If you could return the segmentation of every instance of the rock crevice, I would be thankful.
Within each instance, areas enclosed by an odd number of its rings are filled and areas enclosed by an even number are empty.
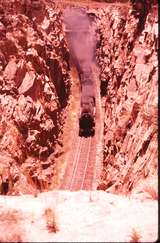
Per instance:
[[[128,193],[139,188],[151,178],[157,178],[157,109],[158,96],[157,91],[157,77],[158,73],[157,62],[157,43],[158,39],[157,12],[157,5],[153,5],[149,10],[148,7],[144,13],[144,8],[136,9],[136,5],[133,5],[132,9],[128,7],[117,7],[110,6],[98,13],[99,19],[98,25],[101,44],[97,52],[97,57],[101,70],[100,78],[101,80],[101,96],[105,98],[104,147],[104,166],[100,183],[97,189],[102,189],[116,193]],[[143,21],[143,27],[139,28]]]
[[[0,47],[0,107],[1,111],[0,124],[0,192],[6,194],[32,193],[38,187],[40,191],[51,187],[55,171],[55,156],[58,156],[56,146],[62,146],[62,137],[63,127],[65,120],[65,111],[68,104],[71,82],[69,60],[69,54],[62,28],[61,15],[61,11],[55,8],[55,5],[51,6],[43,1],[6,1],[0,1],[0,26],[1,32]],[[8,191],[4,193],[3,186],[5,182],[8,186]]]

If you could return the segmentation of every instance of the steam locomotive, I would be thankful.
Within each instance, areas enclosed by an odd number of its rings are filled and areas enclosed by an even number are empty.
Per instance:
[[[83,136],[86,137],[90,136],[94,136],[95,132],[95,114],[96,110],[95,93],[94,79],[93,78],[91,69],[86,71],[80,74],[81,88],[81,106],[79,118],[79,136]]]

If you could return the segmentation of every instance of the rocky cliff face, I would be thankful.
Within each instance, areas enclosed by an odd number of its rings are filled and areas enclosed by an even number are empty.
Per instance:
[[[134,190],[142,189],[150,179],[157,178],[157,114],[158,90],[157,83],[158,77],[157,73],[158,67],[157,58],[158,40],[157,5],[153,5],[148,8],[148,6],[134,5],[131,9],[126,6],[122,7],[115,7],[111,6],[98,12],[99,21],[100,46],[97,52],[98,60],[101,71],[100,80],[101,78],[101,94],[104,100],[105,105],[104,138],[104,154],[103,171],[101,177],[101,181],[98,188],[116,193],[128,193]]]
[[[5,194],[31,193],[36,188],[41,190],[49,188],[54,176],[55,156],[58,156],[56,146],[62,146],[61,137],[64,122],[66,106],[67,106],[70,89],[69,60],[69,55],[62,29],[61,16],[61,11],[56,9],[55,4],[46,5],[44,1],[4,1],[0,1],[0,101],[0,193]]]
[[[52,183],[55,179],[56,167],[56,158],[60,163],[59,154],[65,149],[62,143],[69,149],[68,136],[71,141],[70,131],[76,122],[79,84],[74,70],[71,79],[69,72],[69,55],[64,37],[60,18],[61,12],[52,0],[0,0],[0,195],[0,219],[0,242],[71,242],[75,241],[90,242],[156,242],[158,238],[158,200],[156,183],[157,179],[157,111],[158,92],[157,85],[157,50],[158,46],[157,23],[157,6],[153,5],[143,11],[140,4],[136,5],[136,2],[144,2],[151,3],[156,1],[147,1],[132,0],[134,7],[117,2],[112,4],[95,3],[91,1],[74,3],[86,7],[96,21],[98,30],[99,46],[97,50],[97,59],[100,69],[102,105],[104,116],[104,136],[103,169],[100,182],[98,188],[105,191],[82,191],[72,192],[60,190],[49,190],[53,188]],[[66,114],[67,106],[70,101],[69,109],[71,117]],[[70,4],[74,1],[65,0],[62,5]],[[68,122],[64,130],[64,120],[67,116]],[[46,192],[36,194],[37,190],[43,191],[46,188]],[[70,89],[71,82],[74,76],[74,82]],[[34,193],[36,195],[21,195]],[[6,197],[5,195],[19,195]],[[101,160],[99,155],[96,160]],[[64,136],[62,141],[62,131]]]
[[[30,193],[39,190],[52,188],[55,172],[55,158],[59,155],[62,145],[61,138],[70,89],[71,82],[69,72],[69,54],[62,29],[61,16],[61,11],[54,2],[48,0],[6,1],[0,0],[0,133],[0,193],[8,194]],[[101,94],[104,105],[104,165],[98,189],[107,190],[116,193],[128,193],[141,187],[144,182],[157,177],[157,65],[157,51],[158,45],[157,22],[157,7],[154,0],[144,6],[137,1],[132,1],[133,6],[117,4],[95,7],[94,11],[91,4],[87,9],[93,11],[97,17],[96,21],[98,26],[99,46],[97,50],[97,58],[100,68]]]

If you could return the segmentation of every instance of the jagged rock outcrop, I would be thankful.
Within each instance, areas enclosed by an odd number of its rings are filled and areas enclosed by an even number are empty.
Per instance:
[[[69,72],[69,54],[62,29],[61,16],[61,10],[57,10],[55,2],[47,0],[34,0],[18,1],[0,0],[0,126],[0,189],[2,194],[14,194],[35,192],[37,187],[39,190],[51,188],[56,169],[55,158],[57,151],[56,146],[62,147],[61,137],[71,84]],[[100,67],[101,95],[105,104],[104,139],[104,166],[101,181],[98,188],[118,193],[127,193],[137,188],[144,181],[157,175],[157,66],[158,33],[157,28],[157,6],[154,1],[141,1],[137,0],[122,6],[116,5],[94,8],[98,28],[97,33],[99,40],[97,52],[97,60]]]
[[[62,146],[61,137],[65,116],[65,109],[67,106],[71,83],[69,71],[69,54],[64,37],[61,20],[61,11],[55,8],[55,4],[49,5],[45,4],[45,1],[37,0],[18,1],[20,0],[10,1],[0,1],[0,75],[0,108],[1,112],[0,119],[0,193],[4,194],[8,194],[30,193],[36,189],[42,190],[48,188],[52,183],[54,174],[56,146]]]
[[[158,28],[157,5],[152,4],[152,8],[148,9],[144,12],[144,6],[138,8],[134,5],[133,9],[127,7],[106,6],[108,7],[98,12],[99,22],[99,31],[101,44],[97,52],[97,57],[101,71],[100,77],[101,81],[101,94],[105,102],[104,141],[104,166],[100,183],[98,189],[102,189],[117,193],[128,193],[138,188],[142,189],[142,185],[150,178],[157,178],[157,115],[158,111],[157,108],[158,96],[157,92],[158,68],[157,56],[158,42]]]

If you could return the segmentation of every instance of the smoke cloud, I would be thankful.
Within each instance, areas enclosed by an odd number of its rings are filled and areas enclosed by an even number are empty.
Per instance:
[[[96,40],[95,29],[91,23],[91,22],[85,10],[84,10],[80,8],[72,8],[72,9],[68,7],[64,10],[63,17],[63,21],[65,25],[65,29],[67,38],[68,46],[70,50],[71,55],[78,69],[78,71],[82,71],[88,67],[91,66],[94,60],[94,55],[96,44]]]

